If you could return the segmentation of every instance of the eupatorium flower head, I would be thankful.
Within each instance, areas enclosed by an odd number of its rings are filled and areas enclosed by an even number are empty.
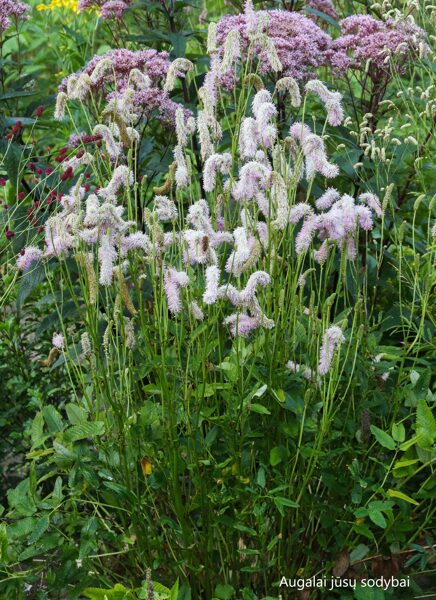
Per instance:
[[[30,6],[24,3],[19,0],[1,0],[0,5],[0,34],[2,33],[11,26],[13,21],[23,20],[27,18],[26,14],[31,8]]]
[[[345,73],[348,69],[365,69],[368,60],[378,71],[370,71],[370,77],[380,77],[380,70],[386,75],[390,74],[391,69],[388,61],[390,56],[394,55],[396,64],[402,72],[408,62],[419,54],[419,47],[423,48],[424,55],[428,52],[428,46],[425,41],[425,32],[407,19],[396,20],[392,19],[380,20],[365,14],[358,14],[346,18],[340,22],[342,35],[333,42],[330,54],[330,60],[334,69],[341,74]]]
[[[312,21],[299,13],[279,10],[262,11],[254,12],[250,7],[250,11],[236,16],[225,16],[217,23],[217,40],[219,57],[225,54],[224,44],[230,33],[237,30],[239,37],[243,54],[246,58],[250,47],[252,51],[252,58],[258,58],[260,65],[260,74],[280,70],[284,76],[291,76],[298,80],[305,78],[311,70],[325,64],[327,60],[332,41],[330,37]],[[271,60],[271,46],[273,46],[281,67]],[[223,71],[229,70],[229,66],[225,63]]]

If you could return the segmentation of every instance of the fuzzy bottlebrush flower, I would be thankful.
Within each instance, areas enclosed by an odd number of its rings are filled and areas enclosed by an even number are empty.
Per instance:
[[[402,72],[408,62],[419,55],[421,47],[424,54],[428,54],[428,46],[425,40],[425,32],[407,19],[396,20],[392,19],[379,20],[369,15],[360,14],[348,17],[340,22],[342,35],[333,42],[330,54],[330,61],[332,66],[339,74],[343,74],[349,69],[364,69],[368,61],[379,71],[384,72],[387,76],[391,71],[391,66],[386,61],[390,56],[395,55],[395,63]],[[380,72],[369,73],[375,80],[380,76]]]
[[[216,250],[222,243],[233,243],[233,237],[231,233],[226,231],[216,231],[212,225],[209,210],[209,206],[205,200],[201,200],[190,206],[186,219],[192,228],[187,229],[180,235],[185,244],[183,255],[183,259],[185,263],[196,264],[216,264],[218,261]]]
[[[234,245],[235,249],[230,255],[227,261],[225,269],[228,273],[238,276],[245,270],[244,267],[245,263],[249,260],[251,253],[255,246],[256,238],[253,236],[247,237],[247,230],[243,227],[238,227],[233,231]]]
[[[175,177],[176,183],[178,188],[183,188],[188,186],[190,182],[190,179],[187,162],[183,152],[183,148],[178,144],[174,149],[173,153],[177,167],[176,168]]]
[[[383,213],[381,205],[379,198],[375,194],[369,193],[363,193],[358,196],[359,201],[366,204],[369,208],[375,212],[377,216],[381,218]]]
[[[15,21],[16,24],[19,20],[23,20],[27,18],[26,13],[32,8],[28,5],[18,0],[0,0],[0,35],[10,27]]]
[[[339,170],[337,166],[328,161],[326,153],[323,139],[319,136],[313,133],[307,125],[297,122],[290,127],[290,136],[295,140],[300,142],[302,151],[305,158],[306,173],[305,174],[307,180],[313,179],[317,172],[321,173],[325,178],[334,178],[339,174]]]
[[[239,175],[239,180],[232,185],[232,196],[236,201],[249,200],[256,198],[260,191],[268,188],[270,178],[271,168],[263,164],[256,161],[250,161],[242,166]]]
[[[189,284],[189,276],[183,271],[178,271],[171,267],[164,270],[164,287],[169,310],[174,315],[180,313],[181,309],[181,303],[180,290],[188,286]]]
[[[203,187],[206,192],[210,192],[214,190],[215,186],[216,174],[218,172],[224,175],[229,175],[232,164],[232,157],[230,153],[224,153],[222,154],[214,154],[208,157],[205,162],[203,174]]]
[[[296,80],[292,77],[288,76],[280,79],[276,82],[276,88],[278,92],[284,93],[288,93],[291,100],[291,105],[297,109],[301,104],[301,96],[298,84]]]
[[[204,314],[200,307],[196,301],[191,301],[190,306],[190,311],[193,317],[198,321],[203,321],[204,319]]]
[[[275,125],[271,122],[277,115],[277,110],[272,101],[271,93],[264,89],[263,90],[258,91],[254,97],[252,105],[252,111],[256,120],[256,136],[258,145],[261,145],[267,148],[272,147],[275,141],[277,132]]]
[[[124,165],[119,165],[114,171],[108,185],[99,189],[98,196],[105,199],[107,202],[116,203],[117,195],[120,189],[123,187],[127,188],[133,184],[133,174],[128,167]]]
[[[170,65],[167,72],[166,79],[164,85],[164,91],[168,92],[173,90],[178,77],[184,77],[186,73],[192,71],[194,67],[192,62],[185,58],[176,58]]]
[[[164,51],[159,52],[152,49],[137,51],[132,51],[125,49],[111,50],[101,56],[94,56],[85,66],[82,70],[65,78],[59,87],[59,92],[65,94],[70,98],[70,91],[75,90],[82,75],[88,77],[85,98],[97,94],[113,104],[118,112],[122,109],[122,103],[128,100],[135,118],[156,110],[160,119],[174,125],[176,112],[180,105],[170,99],[167,92],[161,88],[164,83],[171,64],[168,53]],[[65,96],[58,97],[57,116],[62,115],[64,106],[66,100]],[[189,116],[189,111],[184,112]]]
[[[340,197],[340,193],[334,188],[328,188],[324,194],[321,197],[317,199],[315,203],[318,210],[326,210],[330,208],[334,202],[336,202]]]
[[[373,219],[372,210],[379,217],[381,211],[377,197],[373,194],[363,195],[368,203],[366,196],[370,197],[371,206],[358,205],[352,197],[346,194],[340,197],[336,189],[330,188],[317,202],[317,209],[329,209],[316,215],[307,203],[299,203],[293,206],[290,212],[290,221],[295,224],[304,219],[300,230],[296,237],[296,252],[299,254],[309,249],[316,234],[322,242],[321,247],[314,252],[314,259],[322,265],[328,258],[330,247],[333,243],[337,243],[341,252],[346,252],[348,259],[355,260],[357,253],[354,239],[360,228],[368,232],[373,226]]]
[[[188,137],[192,135],[195,131],[196,127],[196,123],[195,119],[191,116],[186,119],[186,115],[184,109],[180,106],[176,111],[176,116],[175,120],[177,141],[179,146],[185,147],[188,143]]]
[[[40,259],[43,255],[43,251],[38,248],[34,246],[29,246],[24,249],[23,254],[20,254],[17,260],[17,266],[20,271],[26,271],[30,268],[32,264]]]
[[[295,362],[290,360],[285,365],[288,370],[292,373],[296,374],[301,372],[304,379],[311,381],[315,379],[315,373],[308,367]]]
[[[203,295],[203,302],[208,305],[215,304],[218,298],[219,283],[220,277],[220,269],[215,265],[213,265],[206,268],[206,287],[205,291]]]
[[[63,119],[65,115],[66,105],[68,98],[67,94],[64,92],[59,92],[56,99],[56,102],[54,114],[54,119],[58,121],[64,120]]]
[[[65,340],[63,334],[59,333],[54,333],[52,339],[52,345],[59,350],[63,350],[65,347]]]
[[[262,311],[256,295],[257,290],[259,286],[267,286],[270,282],[270,278],[267,273],[260,271],[253,273],[250,277],[245,288],[239,292],[232,284],[219,286],[220,275],[220,271],[217,266],[211,266],[206,269],[206,289],[203,296],[203,301],[209,305],[215,304],[220,298],[228,298],[233,305],[248,312],[240,312],[232,314],[224,319],[224,324],[229,326],[233,336],[246,336],[252,331],[260,327],[264,327],[270,329],[274,326],[274,322],[266,317]]]
[[[160,221],[174,221],[178,216],[178,212],[175,203],[166,196],[159,195],[154,197],[154,209]]]
[[[103,20],[114,19],[112,18],[121,19],[124,15],[125,11],[131,6],[131,0],[79,0],[78,8],[80,12],[89,9],[95,8],[100,11],[100,15]]]
[[[290,76],[298,80],[305,79],[312,70],[326,63],[332,41],[330,37],[311,20],[298,13],[279,10],[253,12],[251,4],[247,3],[247,8],[245,12],[236,16],[225,16],[217,23],[217,42],[219,49],[218,53],[221,58],[225,55],[225,42],[230,32],[237,31],[240,39],[243,57],[247,57],[250,48],[253,57],[258,58],[260,65],[260,73],[264,74],[275,70],[278,66],[271,58],[271,46],[273,46],[281,66],[280,70],[283,76]],[[226,80],[227,87],[233,87],[232,81]]]
[[[231,315],[230,315],[224,319],[223,323],[228,326],[233,337],[247,337],[250,333],[258,328],[260,323],[258,319],[249,315],[245,313],[236,313]]]
[[[324,104],[327,114],[327,121],[333,126],[338,126],[344,121],[344,112],[341,104],[342,96],[339,92],[331,92],[320,80],[313,79],[306,83],[305,88],[307,92],[312,92],[316,94]]]
[[[329,371],[331,367],[335,353],[343,342],[345,341],[345,338],[340,327],[333,325],[328,328],[324,334],[322,345],[320,350],[318,372],[321,375],[326,375]]]
[[[80,186],[81,179],[69,193],[64,195],[60,203],[61,210],[48,219],[45,226],[45,250],[40,252],[33,246],[28,247],[18,261],[19,268],[25,268],[28,262],[35,257],[42,258],[60,257],[67,254],[72,249],[79,249],[84,244],[96,249],[100,266],[100,284],[107,286],[112,283],[114,270],[120,257],[124,257],[129,250],[138,250],[148,256],[152,250],[150,242],[143,232],[129,232],[135,223],[123,219],[124,207],[116,205],[116,196],[121,186],[130,184],[131,175],[127,167],[121,166],[114,171],[113,176],[106,187],[100,189],[98,195],[90,193],[87,197],[85,188]]]
[[[244,312],[235,313],[229,316],[224,320],[224,324],[229,325],[233,336],[245,336],[255,329],[262,327],[269,329],[274,328],[274,322],[265,316],[256,297],[256,293],[259,286],[263,287],[269,285],[270,281],[270,277],[266,272],[258,271],[251,275],[244,289],[240,291],[230,284],[221,286],[218,290],[218,298],[227,297],[233,305],[241,309],[248,311],[248,314]]]

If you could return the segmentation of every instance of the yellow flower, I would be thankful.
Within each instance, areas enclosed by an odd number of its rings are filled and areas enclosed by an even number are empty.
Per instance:
[[[79,13],[78,6],[78,0],[50,0],[49,4],[40,4],[36,7],[38,11],[53,11],[59,9],[66,9],[71,11],[75,13]]]

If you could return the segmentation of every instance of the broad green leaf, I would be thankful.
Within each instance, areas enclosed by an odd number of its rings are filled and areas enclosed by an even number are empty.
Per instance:
[[[48,428],[51,433],[56,433],[61,431],[63,427],[63,423],[62,418],[60,414],[53,405],[48,405],[42,408],[42,412],[43,416]]]
[[[68,430],[65,434],[65,437],[68,441],[73,442],[84,439],[89,438],[93,438],[99,436],[103,434],[105,430],[105,426],[104,422],[100,421],[93,422],[82,423],[78,425],[75,425]]]
[[[287,449],[282,446],[277,446],[273,448],[272,448],[270,452],[270,465],[275,466],[282,462],[288,455],[288,453]]]
[[[28,297],[33,291],[45,278],[45,270],[42,265],[34,262],[28,271],[24,272],[19,281],[17,297],[17,303],[20,308]]]
[[[34,418],[32,424],[31,429],[31,433],[32,447],[37,446],[43,438],[43,434],[44,420],[42,412],[38,412]]]
[[[234,596],[235,591],[233,587],[228,584],[218,584],[215,589],[214,593],[214,597],[218,599],[219,600],[231,600]]]
[[[392,429],[392,435],[393,439],[397,442],[404,442],[405,438],[405,429],[403,424],[401,423],[397,424],[393,422]]]
[[[432,412],[425,400],[420,400],[418,403],[416,417],[416,431],[418,439],[418,446],[425,449],[430,449],[435,442],[436,438],[436,423]]]
[[[372,522],[384,529],[387,525],[384,515],[380,511],[376,510],[368,510],[368,515]]]
[[[72,425],[78,425],[83,423],[87,421],[87,414],[85,410],[81,407],[76,404],[70,403],[65,406],[67,414],[69,420]]]
[[[43,534],[47,530],[49,526],[49,518],[47,514],[44,514],[37,522],[30,535],[28,539],[29,544],[34,544]]]
[[[370,429],[371,431],[380,445],[390,450],[394,450],[396,446],[396,443],[390,435],[379,428],[371,424]]]

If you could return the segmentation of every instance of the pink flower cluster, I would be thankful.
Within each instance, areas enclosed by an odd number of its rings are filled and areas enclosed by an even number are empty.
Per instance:
[[[135,223],[123,219],[124,207],[117,205],[117,196],[120,189],[131,184],[131,174],[126,166],[119,166],[115,170],[111,179],[107,186],[99,190],[98,195],[91,193],[85,199],[86,193],[85,188],[80,186],[80,180],[68,195],[64,195],[61,201],[61,211],[47,220],[45,227],[45,252],[33,246],[27,247],[17,261],[18,268],[23,271],[28,270],[37,259],[67,256],[71,250],[80,250],[87,246],[97,249],[100,271],[99,278],[100,284],[106,286],[112,283],[114,270],[119,257],[124,257],[131,250],[147,252],[149,248],[148,238],[143,232],[128,233]]]
[[[392,55],[396,56],[400,68],[404,67],[408,58],[418,55],[421,44],[424,54],[428,49],[425,39],[425,32],[419,27],[407,20],[400,20],[388,19],[384,21],[376,19],[369,15],[360,14],[348,17],[340,22],[342,35],[333,42],[330,57],[331,66],[339,73],[343,74],[349,69],[361,69],[365,67],[368,60],[379,69],[389,72],[389,64],[386,64],[386,59]]]
[[[161,118],[166,121],[175,122],[175,114],[180,105],[169,98],[168,94],[160,87],[164,82],[170,65],[169,54],[165,51],[160,52],[153,49],[134,51],[123,49],[114,49],[100,56],[94,56],[81,71],[72,74],[63,80],[59,88],[59,92],[67,92],[70,85],[74,81],[87,76],[86,84],[85,97],[89,94],[100,94],[106,99],[120,98],[127,89],[133,89],[133,108],[138,115],[145,113],[149,114],[152,110],[158,110]],[[149,85],[145,86],[139,79],[140,74],[149,79]]]
[[[346,194],[341,196],[335,188],[329,188],[316,202],[317,209],[326,211],[316,214],[308,203],[298,203],[291,208],[290,215],[291,223],[296,224],[303,219],[302,227],[296,237],[295,245],[297,254],[301,254],[309,249],[316,234],[322,243],[319,249],[314,252],[314,259],[320,264],[324,264],[328,258],[331,246],[337,244],[342,252],[346,252],[348,259],[355,260],[357,252],[354,238],[360,229],[367,231],[373,229],[373,211],[377,216],[381,216],[382,212],[379,199],[372,193],[361,194],[358,199],[361,204],[356,204],[354,198]]]
[[[260,11],[247,10],[243,13],[235,16],[225,16],[217,23],[217,39],[219,50],[219,56],[222,57],[224,52],[224,43],[229,33],[235,29],[239,32],[244,57],[246,58],[250,49],[253,57],[258,57],[260,65],[260,73],[264,74],[270,72],[272,68],[267,49],[261,36],[253,37],[253,33],[259,28],[265,33],[276,49],[278,57],[282,65],[282,76],[291,76],[298,80],[304,79],[309,75],[310,70],[326,64],[331,46],[332,41],[330,36],[321,29],[310,19],[296,12],[289,12],[280,10]]]
[[[100,10],[100,14],[103,20],[111,19],[112,18],[121,19],[131,4],[131,0],[79,0],[78,7],[80,12],[90,8],[97,8]]]
[[[22,20],[27,18],[26,13],[30,10],[30,6],[18,0],[0,0],[0,34],[10,27],[12,23],[12,20],[16,20],[20,19]]]

